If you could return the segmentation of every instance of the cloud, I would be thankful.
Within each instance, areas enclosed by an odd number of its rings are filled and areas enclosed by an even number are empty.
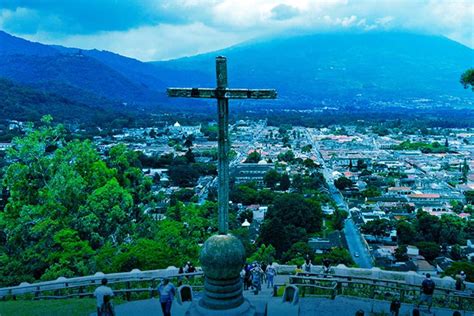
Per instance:
[[[60,34],[91,34],[103,31],[123,31],[142,26],[163,23],[183,24],[193,17],[192,13],[197,4],[193,4],[187,1],[122,0],[2,0],[1,4],[2,12],[8,17],[2,22],[17,32],[28,34],[39,32],[48,32]]]
[[[388,1],[368,0],[160,0],[1,0],[0,5],[0,28],[8,32],[34,40],[77,47],[105,49],[145,60],[157,60],[189,55],[221,48],[253,38],[284,33],[302,33],[338,30],[403,30],[443,35],[474,48],[474,24],[473,20],[474,4],[473,0],[392,0]]]
[[[284,4],[280,4],[276,6],[271,10],[272,18],[273,18],[277,20],[285,20],[290,19],[298,15],[300,11],[296,8],[289,5]]]
[[[96,48],[115,52],[125,56],[133,57],[144,61],[159,60],[163,60],[193,55],[224,48],[249,39],[242,34],[220,31],[209,27],[201,23],[194,23],[183,25],[161,24],[157,26],[145,26],[132,29],[125,32],[118,31],[110,32],[103,32],[93,35],[84,34],[69,36],[62,39],[60,44],[69,47],[79,47],[83,49],[92,49]],[[56,44],[58,40],[47,33],[40,33],[33,36],[25,36],[25,38],[32,40],[37,40],[43,43],[50,44]]]

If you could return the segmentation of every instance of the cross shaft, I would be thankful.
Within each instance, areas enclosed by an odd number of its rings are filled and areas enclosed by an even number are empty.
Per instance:
[[[229,89],[227,86],[227,63],[225,57],[220,56],[216,58],[216,70],[217,88],[168,88],[167,93],[169,97],[202,98],[215,98],[218,102],[218,226],[220,234],[227,234],[228,230],[229,185],[229,159],[228,159],[230,144],[228,128],[229,123],[228,112],[229,114],[228,103],[228,99],[275,99],[277,95],[276,91],[272,89]]]

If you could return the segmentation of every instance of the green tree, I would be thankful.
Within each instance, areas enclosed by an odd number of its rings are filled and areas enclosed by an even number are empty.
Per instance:
[[[303,153],[307,153],[311,152],[312,148],[313,148],[311,144],[307,144],[309,145],[306,145],[301,148],[301,152]]]
[[[327,258],[331,263],[333,265],[343,264],[347,266],[354,266],[355,264],[353,260],[351,255],[347,249],[338,247],[331,249],[328,253],[321,255],[317,255],[315,262],[317,264],[322,264],[322,259]]]
[[[467,182],[467,178],[469,173],[470,168],[467,162],[467,160],[465,157],[463,164],[461,168],[462,176],[462,180],[463,182]]]
[[[273,204],[269,209],[266,215],[266,219],[262,225],[260,231],[259,242],[266,244],[272,244],[275,248],[277,253],[277,257],[279,257],[290,248],[292,244],[298,241],[304,241],[308,235],[320,231],[322,227],[322,213],[319,201],[305,198],[301,194],[287,193],[275,197]]]
[[[98,266],[94,254],[116,254],[125,243],[140,237],[149,237],[153,223],[143,211],[155,199],[150,189],[152,180],[144,176],[140,168],[139,153],[133,153],[123,146],[118,146],[111,149],[104,160],[90,141],[72,140],[61,125],[53,125],[50,119],[45,119],[39,128],[27,124],[25,136],[14,139],[7,158],[10,163],[6,169],[2,181],[2,186],[8,190],[10,195],[4,209],[0,214],[0,231],[8,233],[0,235],[0,274],[5,277],[0,281],[2,285],[28,280],[56,278],[61,275],[72,276],[93,273]]]
[[[258,163],[261,159],[261,154],[257,151],[252,151],[247,157],[245,161],[243,162],[248,163]]]
[[[195,186],[199,177],[197,170],[190,165],[184,164],[180,164],[176,165],[171,165],[169,168],[169,176],[172,184],[181,187],[191,187]]]
[[[354,183],[349,179],[345,177],[340,177],[334,181],[334,185],[340,190],[344,190],[344,189],[352,187]]]
[[[454,278],[458,275],[460,271],[464,271],[466,274],[466,280],[469,282],[474,282],[474,263],[469,262],[465,261],[456,261],[458,262],[453,262],[453,264],[445,270],[444,274],[450,276]]]
[[[474,68],[469,68],[471,69],[468,69],[461,75],[460,80],[461,83],[465,89],[468,89],[470,86],[473,91],[474,91]]]
[[[345,211],[340,209],[336,209],[334,213],[332,214],[331,218],[332,224],[334,228],[335,229],[340,231],[343,230],[346,218],[348,217],[348,213]]]
[[[399,245],[395,250],[394,256],[398,262],[403,262],[408,261],[409,257],[408,259],[407,249],[406,245]]]
[[[302,262],[307,258],[314,260],[314,252],[308,244],[309,243],[305,242],[300,241],[293,244],[288,251],[285,252],[282,257],[282,261],[288,263],[288,262],[292,262],[296,260]]]
[[[93,191],[88,197],[84,205],[79,208],[77,217],[71,221],[73,226],[81,236],[90,236],[92,244],[96,247],[101,246],[107,238],[111,238],[115,243],[123,243],[129,231],[133,231],[135,225],[130,221],[133,202],[131,194],[121,187],[116,179],[112,178],[103,186]]]
[[[185,156],[185,157],[188,163],[194,163],[195,161],[195,156],[191,149],[190,148],[186,151]]]
[[[249,184],[243,184],[235,187],[230,193],[230,200],[234,202],[235,203],[241,203],[245,205],[249,205],[254,204],[258,201],[258,193],[256,189],[253,185]]]
[[[266,186],[271,189],[275,189],[279,181],[280,183],[281,175],[274,169],[269,169],[265,174],[263,179]]]
[[[385,219],[375,219],[364,224],[361,228],[361,229],[364,233],[373,235],[377,238],[382,237],[388,234],[392,228],[393,226],[391,222]]]
[[[377,187],[373,186],[369,186],[369,187],[361,192],[362,196],[369,198],[381,196],[382,193],[381,192]]]
[[[414,240],[416,235],[415,226],[410,223],[406,221],[399,221],[396,226],[398,242],[399,245],[408,244],[413,243]]]
[[[291,186],[291,182],[289,177],[287,173],[285,173],[281,175],[280,183],[279,188],[279,189],[283,191],[287,191],[290,187]]]
[[[190,148],[193,146],[194,136],[194,135],[190,134],[192,135],[188,135],[185,140],[184,145],[186,147],[189,149]]]
[[[81,240],[77,231],[71,229],[65,228],[56,233],[53,238],[54,241],[53,246],[54,247],[47,259],[49,267],[42,276],[42,279],[48,280],[55,279],[61,276],[68,277],[72,277],[76,275],[86,275],[90,270],[90,266],[88,266],[88,259],[95,253],[87,241]]]
[[[276,252],[274,247],[270,244],[267,247],[264,243],[249,257],[248,261],[252,262],[255,261],[267,263],[271,263],[275,260],[275,256]]]
[[[452,246],[449,254],[453,260],[458,261],[462,259],[463,259],[464,255],[462,248],[457,244]]]
[[[466,202],[469,204],[474,204],[474,190],[468,190],[470,191],[465,191]]]
[[[415,245],[420,249],[420,254],[430,261],[434,260],[435,258],[439,256],[440,252],[440,245],[434,242],[420,242]]]
[[[293,162],[293,161],[295,158],[294,152],[291,150],[289,150],[283,153],[280,153],[277,157],[279,161],[282,161],[290,163]]]

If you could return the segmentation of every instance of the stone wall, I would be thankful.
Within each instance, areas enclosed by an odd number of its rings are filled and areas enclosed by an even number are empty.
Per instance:
[[[380,280],[401,281],[411,285],[420,285],[425,277],[425,276],[412,271],[406,272],[388,271],[375,267],[370,269],[354,268],[350,268],[341,264],[331,268],[334,272],[335,275],[346,276],[372,278]],[[438,287],[449,288],[455,288],[455,281],[452,277],[446,276],[442,278],[434,276],[431,277]],[[293,274],[296,269],[296,265],[282,265],[274,264],[279,274]],[[323,271],[322,266],[318,266],[314,265],[311,272],[316,273],[322,273]],[[474,283],[466,282],[466,289],[470,290],[474,290]]]

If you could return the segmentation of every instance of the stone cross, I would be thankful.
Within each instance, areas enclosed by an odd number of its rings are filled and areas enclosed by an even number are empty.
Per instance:
[[[227,234],[228,230],[229,183],[229,159],[228,157],[230,146],[228,130],[228,99],[274,99],[277,95],[276,91],[272,89],[229,89],[227,86],[227,58],[219,55],[216,59],[216,68],[217,88],[168,88],[167,93],[169,97],[202,98],[215,98],[218,102],[218,226],[220,234]]]

